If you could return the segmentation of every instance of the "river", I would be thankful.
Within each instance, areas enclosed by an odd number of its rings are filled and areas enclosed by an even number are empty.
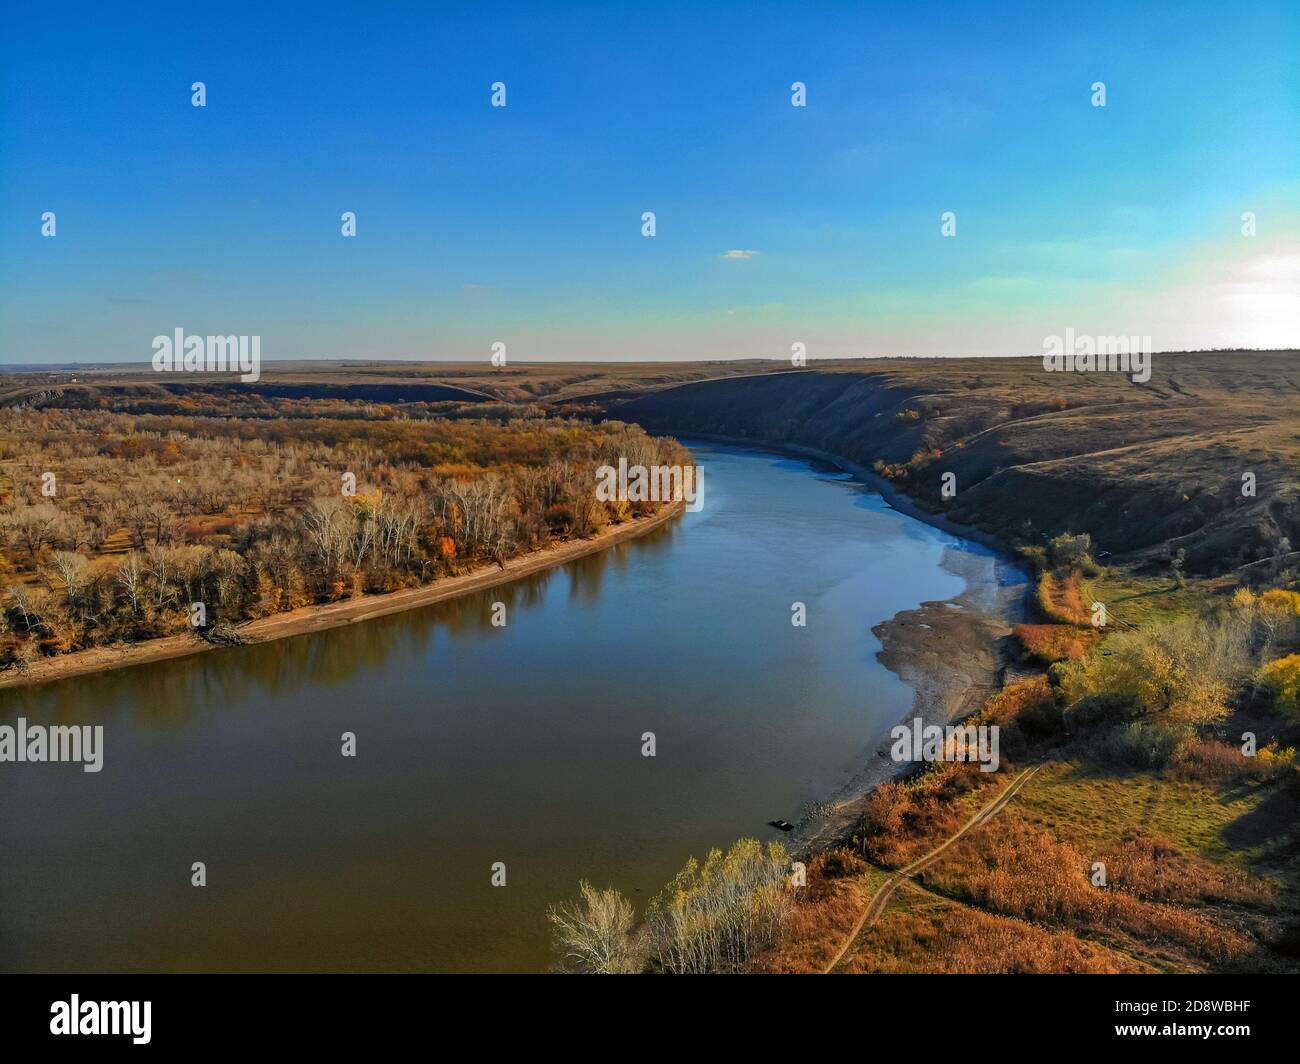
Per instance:
[[[450,602],[331,631],[0,693],[0,721],[104,725],[103,770],[85,774],[78,765],[0,763],[0,968],[15,971],[539,971],[550,963],[546,905],[573,895],[580,879],[619,887],[642,906],[688,858],[746,835],[780,837],[766,822],[789,819],[843,785],[911,706],[912,690],[878,662],[873,625],[923,601],[951,598],[965,585],[946,560],[955,551],[992,560],[987,550],[902,515],[850,477],[809,461],[714,444],[690,444],[705,471],[704,507],[659,531],[521,582]],[[356,735],[356,757],[341,756],[343,732]],[[193,862],[206,865],[206,887],[191,886]],[[795,602],[806,604],[806,627],[791,624]],[[656,756],[642,756],[645,732],[654,732]],[[495,862],[505,864],[505,886],[491,885]],[[505,604],[505,627],[491,624],[496,601]]]

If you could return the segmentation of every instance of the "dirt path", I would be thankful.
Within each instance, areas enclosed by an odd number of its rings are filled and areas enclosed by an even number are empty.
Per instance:
[[[955,833],[947,838],[939,845],[903,868],[893,873],[877,891],[836,955],[821,973],[829,974],[843,959],[850,950],[863,930],[873,925],[883,912],[894,892],[902,882],[930,865],[971,830],[987,822],[1005,807],[1020,789],[1038,772],[1042,765],[1037,765],[1024,771]]]
[[[652,516],[619,524],[589,539],[573,541],[508,559],[503,569],[495,564],[419,587],[309,607],[242,623],[236,629],[248,644],[321,631],[437,603],[500,585],[593,554],[617,543],[643,535],[668,523],[682,512],[685,504],[678,503]],[[22,673],[12,669],[0,673],[0,689],[34,685],[68,677],[159,661],[218,649],[188,632],[130,644],[115,644],[37,660]]]

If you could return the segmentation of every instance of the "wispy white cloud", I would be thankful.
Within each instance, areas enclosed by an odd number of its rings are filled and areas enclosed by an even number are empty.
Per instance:
[[[748,260],[753,258],[760,253],[755,250],[746,250],[732,249],[724,253],[723,258],[730,260]]]

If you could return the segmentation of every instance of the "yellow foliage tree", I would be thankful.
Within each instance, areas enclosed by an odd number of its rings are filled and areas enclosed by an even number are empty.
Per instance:
[[[1263,684],[1272,691],[1279,707],[1290,716],[1300,717],[1300,654],[1292,654],[1267,663],[1262,669],[1260,677]]]

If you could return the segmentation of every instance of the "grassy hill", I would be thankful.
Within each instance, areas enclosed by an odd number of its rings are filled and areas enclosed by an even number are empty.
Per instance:
[[[1089,531],[1096,545],[1136,568],[1165,569],[1170,551],[1183,548],[1189,574],[1217,574],[1271,558],[1300,542],[1300,353],[1221,352],[1155,355],[1151,381],[1138,385],[1121,373],[1046,373],[1037,359],[973,360],[898,360],[817,364],[815,368],[681,384],[607,402],[609,416],[637,422],[653,432],[716,434],[821,448],[875,469],[929,508],[1017,543],[1035,543],[1063,531]],[[944,473],[955,474],[955,496],[945,499],[940,490]],[[1243,474],[1254,474],[1254,496],[1243,494]]]

